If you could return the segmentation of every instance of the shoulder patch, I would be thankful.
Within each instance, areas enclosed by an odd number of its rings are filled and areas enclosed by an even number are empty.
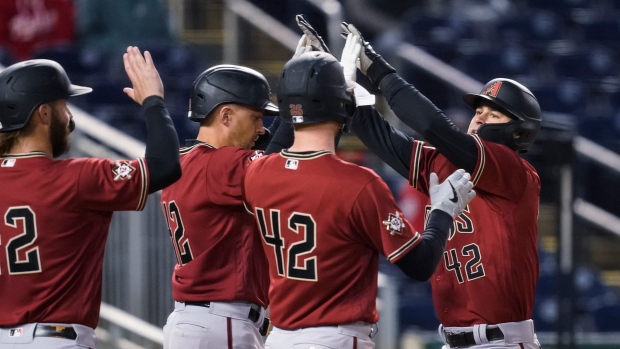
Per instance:
[[[128,161],[121,160],[115,162],[115,165],[112,171],[115,175],[114,180],[116,181],[121,180],[130,179],[132,178],[132,174],[135,170],[136,169],[130,165],[132,164]]]
[[[249,158],[250,161],[253,161],[261,157],[265,156],[264,152],[262,151],[256,150]]]
[[[388,219],[382,222],[383,225],[385,225],[387,230],[390,231],[390,235],[392,236],[396,234],[402,235],[402,230],[404,227],[403,220],[400,216],[398,212],[394,213],[396,214],[391,213],[389,214]]]

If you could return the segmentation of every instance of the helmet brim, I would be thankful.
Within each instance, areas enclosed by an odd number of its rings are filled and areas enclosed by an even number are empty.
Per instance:
[[[271,116],[275,116],[279,115],[279,110],[277,106],[270,102],[269,102],[261,109],[263,109],[264,115]]]
[[[85,94],[89,93],[93,91],[93,89],[89,87],[82,86],[71,84],[69,88],[69,96],[76,96]]]

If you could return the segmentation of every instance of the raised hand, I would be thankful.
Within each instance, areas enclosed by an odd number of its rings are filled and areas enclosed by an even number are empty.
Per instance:
[[[152,58],[149,52],[145,51],[143,56],[137,47],[129,46],[127,51],[123,56],[124,67],[129,78],[132,84],[132,88],[127,87],[122,90],[125,93],[136,102],[141,105],[146,98],[155,95],[164,98],[164,89],[162,81],[158,72],[154,65]]]
[[[296,15],[296,20],[299,27],[302,31],[307,41],[307,45],[312,47],[314,51],[321,51],[326,52],[331,54],[331,53],[327,46],[320,35],[319,36],[317,32],[301,14]]]
[[[356,81],[356,72],[359,65],[359,57],[361,49],[361,40],[357,37],[350,33],[349,33],[346,39],[345,47],[344,46],[340,63],[341,63],[346,81]]]
[[[389,73],[395,72],[395,69],[388,64],[382,57],[382,56],[375,52],[369,42],[365,41],[358,29],[352,24],[346,22],[342,22],[341,26],[344,31],[341,35],[347,40],[350,34],[352,34],[354,38],[360,42],[363,48],[360,50],[358,66],[361,72],[367,76],[376,87],[382,78]],[[374,65],[373,69],[369,68]]]
[[[448,213],[453,219],[457,217],[467,205],[476,195],[473,189],[473,184],[470,180],[470,174],[466,172],[462,169],[458,169],[453,173],[442,183],[438,185],[438,178],[435,173],[431,173],[430,178],[429,192],[431,201],[431,211],[437,209]]]

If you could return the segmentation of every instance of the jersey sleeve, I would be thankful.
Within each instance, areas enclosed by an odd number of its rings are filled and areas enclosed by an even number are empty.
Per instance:
[[[217,150],[211,158],[208,165],[207,176],[207,194],[213,203],[219,205],[239,205],[243,203],[243,196],[242,183],[245,172],[251,162],[263,156],[263,152],[256,150],[247,150],[242,148],[230,147],[224,147]]]
[[[360,193],[353,205],[350,217],[352,225],[356,227],[363,240],[383,254],[393,264],[421,242],[421,236],[404,217],[397,205],[388,187],[378,176],[369,182]]]
[[[114,160],[89,158],[85,160],[79,171],[79,175],[77,187],[77,199],[84,208],[100,211],[142,210],[146,202],[148,193],[148,168],[143,158],[132,160]]]
[[[478,135],[473,135],[478,151],[478,159],[471,178],[476,190],[490,194],[496,199],[515,204],[519,201],[527,185],[527,173],[523,167],[523,163],[517,153],[506,146],[483,140]],[[428,195],[428,178],[432,172],[437,173],[440,182],[444,181],[457,168],[434,148],[426,146],[424,142],[414,141],[410,170],[410,184],[415,188]]]

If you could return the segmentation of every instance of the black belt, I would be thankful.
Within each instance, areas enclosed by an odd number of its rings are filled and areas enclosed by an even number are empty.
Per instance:
[[[253,322],[257,322],[260,318],[260,307],[256,305],[251,305],[250,310],[248,315],[248,319],[249,319]],[[199,306],[206,307],[210,307],[210,302],[183,302],[187,305]],[[255,309],[255,307],[259,307],[259,309]]]
[[[475,341],[473,331],[465,332],[453,332],[445,331],[445,335],[446,343],[452,348],[464,348],[472,346],[477,344]],[[504,335],[500,328],[490,328],[486,327],[486,336],[489,341],[500,340],[504,339]]]
[[[77,338],[77,334],[72,326],[56,325],[48,325],[38,323],[36,327],[34,334],[35,337],[52,337],[69,339],[74,340]]]

